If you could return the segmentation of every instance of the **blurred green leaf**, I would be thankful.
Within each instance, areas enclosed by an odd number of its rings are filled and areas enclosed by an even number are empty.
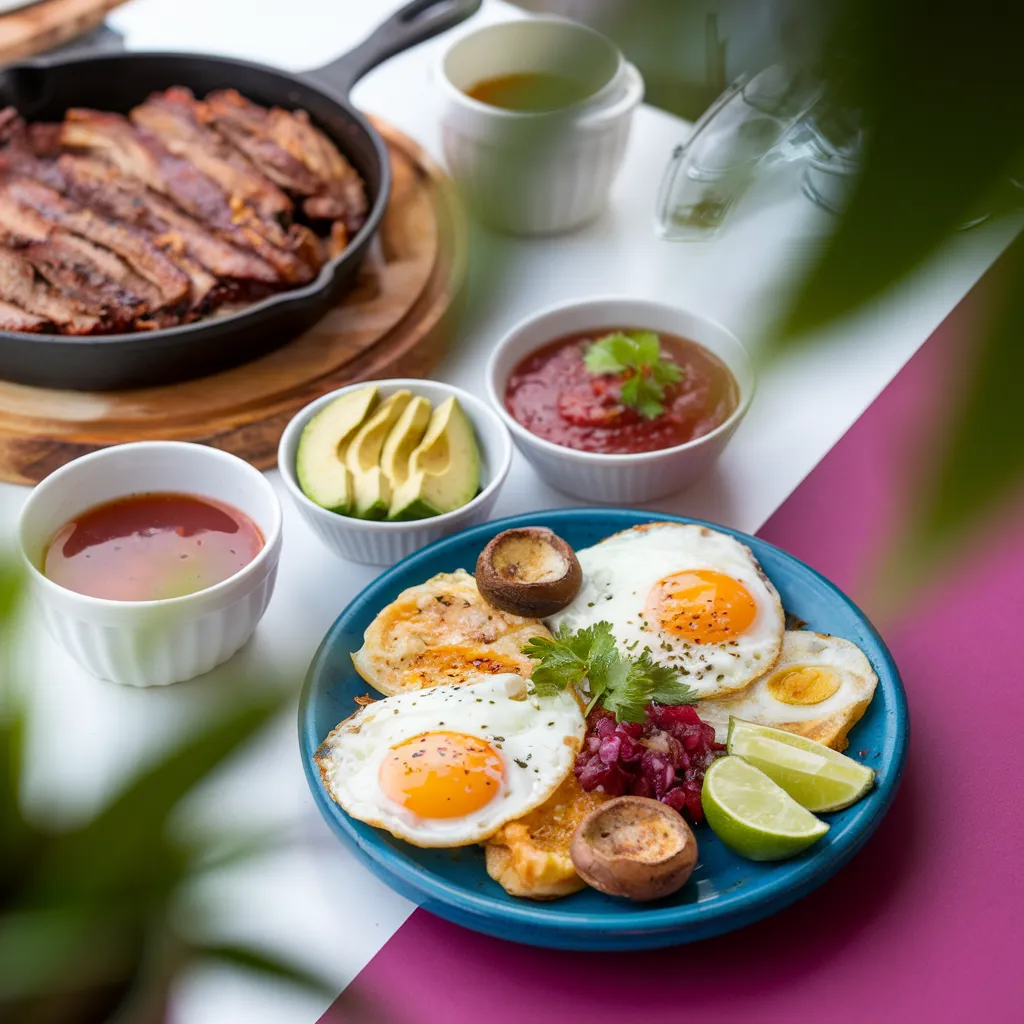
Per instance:
[[[1024,155],[1024,124],[1020,106],[1024,91],[1024,62],[1020,58],[1020,38],[1007,7],[989,3],[936,5],[919,0],[892,3],[887,0],[848,0],[824,64],[834,99],[861,108],[868,136],[863,173],[854,195],[825,250],[803,281],[777,341],[783,346],[801,343],[803,334],[879,295],[919,266],[989,199],[989,212],[1003,182]]]
[[[20,806],[20,770],[24,746],[24,720],[20,711],[21,697],[13,681],[14,665],[13,642],[16,636],[24,580],[22,571],[12,558],[0,555],[0,905],[18,875],[18,867],[30,860],[36,847],[32,830],[24,820]]]
[[[1024,237],[1017,238],[998,267],[1001,285],[972,352],[964,396],[951,402],[951,428],[930,493],[926,493],[913,538],[914,556],[918,561],[936,557],[1016,493],[1024,480],[1024,411],[1020,400],[1024,373]]]
[[[169,815],[186,794],[264,726],[283,707],[284,695],[260,695],[220,719],[213,721],[156,764],[140,773],[109,806],[83,827],[53,838],[32,879],[31,892],[43,901],[55,898],[107,899],[115,891],[135,899],[145,889],[159,891],[174,885],[185,870],[185,853],[170,843],[166,834]]]
[[[122,921],[98,917],[87,909],[61,906],[0,914],[0,1007],[8,1003],[120,980],[133,967],[138,951],[138,935],[122,927]]]
[[[206,960],[212,960],[253,971],[273,979],[290,983],[332,997],[337,994],[335,985],[307,970],[292,963],[287,963],[275,956],[271,956],[249,947],[227,944],[218,945],[199,945],[192,947],[196,957]]]

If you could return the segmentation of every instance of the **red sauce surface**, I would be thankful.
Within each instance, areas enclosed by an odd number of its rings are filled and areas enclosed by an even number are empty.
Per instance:
[[[176,493],[151,493],[127,497],[93,507],[60,528],[45,553],[44,575],[66,589],[93,597],[124,601],[159,600],[195,593],[229,578],[254,559],[265,543],[260,530],[248,516],[229,505],[208,498]]]
[[[703,346],[686,339],[662,333],[660,337],[663,358],[670,358],[684,371],[681,382],[666,387],[663,413],[654,419],[646,419],[620,402],[622,379],[615,375],[591,375],[583,362],[587,346],[610,329],[563,336],[528,355],[515,367],[508,381],[505,396],[506,407],[517,422],[536,435],[551,442],[578,450],[599,453],[639,453],[669,448],[704,436],[728,419],[739,402],[739,387],[726,365]]]

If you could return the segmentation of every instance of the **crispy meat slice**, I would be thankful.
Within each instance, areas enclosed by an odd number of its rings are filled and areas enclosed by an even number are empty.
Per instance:
[[[31,263],[14,251],[0,247],[0,300],[15,304],[28,312],[52,323],[65,333],[79,335],[92,333],[100,326],[100,317],[83,312],[82,308],[74,300],[57,294],[38,278]]]
[[[213,309],[229,292],[209,270],[187,255],[180,237],[165,235],[154,239],[154,243],[167,258],[185,274],[189,282],[188,319],[192,319]]]
[[[35,213],[22,207],[0,192],[0,242],[24,256],[45,280],[78,305],[83,312],[100,317],[112,327],[125,326],[147,311],[146,303],[135,286],[144,291],[148,285],[111,253],[68,232],[56,229]]]
[[[325,183],[325,188],[303,202],[304,213],[312,219],[341,220],[350,234],[354,234],[365,222],[368,210],[368,202],[363,180],[325,134],[313,125],[305,111],[288,112],[274,107],[268,116],[273,138],[285,150],[301,157],[319,179]]]
[[[6,244],[22,245],[32,242],[43,242],[49,239],[53,231],[52,225],[33,210],[25,208],[0,188],[0,236]]]
[[[277,223],[262,220],[240,198],[229,199],[217,185],[188,161],[173,155],[149,132],[133,125],[123,116],[73,108],[68,111],[63,127],[62,142],[67,147],[87,150],[108,160],[124,172],[137,178],[155,191],[170,198],[185,212],[214,228],[226,240],[253,252],[273,267],[286,284],[301,284],[312,280],[316,268],[291,249],[299,246],[301,238],[287,234]]]
[[[28,312],[13,304],[5,301],[0,301],[0,330],[17,332],[40,333],[47,331],[51,326],[45,319]]]
[[[125,329],[145,317],[150,309],[141,292],[146,291],[149,284],[133,273],[118,257],[78,236],[58,230],[46,241],[32,243],[17,251],[30,262],[41,276],[63,295],[73,300],[86,312],[100,317],[105,328],[112,330]]]
[[[0,242],[24,255],[44,279],[77,304],[85,313],[98,316],[111,328],[121,328],[130,324],[148,311],[146,296],[153,292],[152,286],[136,274],[114,254],[67,231],[55,227],[34,211],[20,205],[0,188]]]
[[[24,132],[24,122],[17,110],[14,106],[8,106],[0,109],[0,142],[7,143],[11,137]]]
[[[325,134],[313,125],[305,111],[290,112],[278,107],[267,109],[251,102],[234,90],[219,90],[211,93],[200,108],[201,115],[252,160],[266,176],[281,186],[307,198],[303,205],[304,212],[312,219],[342,219],[349,234],[354,234],[365,221],[368,207],[364,183],[358,174]]]
[[[74,200],[103,214],[155,234],[154,240],[161,248],[183,253],[219,278],[240,286],[242,294],[262,295],[281,281],[280,275],[268,264],[250,251],[241,249],[219,238],[195,219],[183,213],[169,201],[112,165],[96,159],[68,154],[57,162],[64,181],[64,191]]]
[[[149,295],[144,295],[152,310],[167,309],[173,312],[183,310],[188,304],[190,289],[189,277],[154,246],[142,232],[109,220],[64,198],[52,189],[28,179],[17,179],[0,185],[2,193],[24,207],[28,207],[55,226],[68,230],[110,250],[125,261],[138,275],[153,285]]]
[[[202,123],[198,115],[198,105],[192,93],[185,88],[177,87],[151,95],[145,102],[131,111],[129,117],[134,124],[147,130],[157,137],[172,154],[186,159],[217,184],[229,196],[239,198],[251,206],[263,219],[288,220],[293,210],[293,204],[286,194],[258,170],[218,133]]]
[[[35,156],[52,160],[59,156],[61,149],[61,139],[62,125],[58,122],[54,123],[42,122],[28,125],[26,132],[26,142],[28,147]]]
[[[0,114],[0,142],[3,147],[0,151],[0,175],[5,179],[19,176],[28,177],[54,187],[59,187],[59,174],[52,160],[42,159],[33,147],[31,130],[15,112],[11,117],[13,108],[5,108]],[[41,128],[60,127],[41,124]]]
[[[324,184],[300,156],[283,148],[272,135],[269,122],[270,110],[250,102],[233,89],[211,92],[200,109],[202,117],[237,147],[269,178],[281,186],[300,195],[309,196],[316,194]]]

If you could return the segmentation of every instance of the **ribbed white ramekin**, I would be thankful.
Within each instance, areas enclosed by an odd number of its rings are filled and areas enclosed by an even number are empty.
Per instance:
[[[324,395],[298,412],[285,429],[278,449],[278,466],[291,499],[306,522],[325,546],[336,555],[356,562],[379,565],[390,565],[438,539],[484,521],[488,518],[511,465],[512,445],[507,429],[485,403],[462,389],[436,381],[413,379],[391,379],[374,382],[383,398],[403,388],[426,398],[435,406],[452,396],[456,397],[474,428],[481,455],[481,491],[471,502],[452,512],[426,519],[407,522],[368,521],[331,512],[312,502],[300,489],[295,471],[298,442],[304,427],[319,410],[345,393],[368,385],[355,384]]]
[[[19,542],[30,574],[33,596],[48,630],[62,647],[91,673],[104,679],[135,686],[163,685],[195,678],[227,660],[247,642],[265,611],[273,591],[281,547],[282,508],[270,484],[260,472],[231,454],[201,445],[177,442],[141,442],[112,447],[77,459],[46,478],[30,495],[19,520]],[[256,522],[266,542],[254,560],[224,582],[191,595],[167,600],[134,602],[97,599],[70,591],[49,580],[41,570],[46,547],[59,528],[80,513],[96,505],[125,496],[156,492],[186,493],[216,499],[238,508]]]
[[[642,504],[684,489],[704,475],[717,460],[748,409],[755,390],[755,374],[751,360],[735,336],[720,324],[695,313],[652,300],[614,297],[579,300],[543,310],[516,325],[494,348],[486,371],[490,401],[510,431],[516,445],[548,485],[567,493],[599,504]],[[542,439],[517,422],[506,409],[505,392],[510,373],[525,356],[559,337],[587,331],[601,332],[627,328],[639,328],[681,336],[705,346],[728,366],[739,386],[739,403],[730,417],[716,429],[692,442],[663,450],[634,454],[601,454],[579,451]]]
[[[569,230],[592,220],[607,204],[609,193],[623,161],[633,115],[645,92],[642,77],[609,40],[587,27],[554,16],[514,20],[486,26],[457,40],[443,55],[435,73],[441,100],[440,118],[446,163],[471,206],[491,225],[517,234],[540,235]],[[466,92],[483,79],[511,73],[551,72],[576,78],[591,87],[591,95],[583,102],[563,110],[537,114],[502,109],[474,100]]]

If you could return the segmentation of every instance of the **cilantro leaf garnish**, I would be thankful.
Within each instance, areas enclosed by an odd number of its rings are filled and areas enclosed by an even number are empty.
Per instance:
[[[573,633],[564,622],[552,640],[535,636],[523,648],[523,653],[538,662],[531,676],[535,692],[541,696],[550,696],[562,691],[570,685],[578,686],[594,669],[598,672],[608,657],[615,654],[615,641],[610,623],[603,621]]]
[[[589,346],[583,359],[587,371],[595,375],[614,374],[623,377],[620,395],[622,404],[635,409],[645,418],[654,419],[663,412],[666,385],[682,380],[683,372],[673,361],[662,357],[659,334],[649,331],[616,332],[600,338]]]
[[[618,721],[643,722],[646,716],[646,707],[653,701],[667,705],[696,703],[696,693],[681,680],[677,670],[654,662],[649,647],[636,657],[624,655],[617,649],[610,622],[602,621],[573,633],[563,622],[553,639],[534,638],[523,647],[523,653],[537,662],[531,675],[534,692],[540,696],[552,696],[572,685],[579,688],[586,679],[589,698],[587,713],[598,703],[615,715]]]
[[[645,647],[642,653],[635,661],[635,669],[647,681],[649,700],[664,705],[696,704],[699,700],[696,691],[682,680],[678,670],[658,663],[653,660],[650,649]]]

